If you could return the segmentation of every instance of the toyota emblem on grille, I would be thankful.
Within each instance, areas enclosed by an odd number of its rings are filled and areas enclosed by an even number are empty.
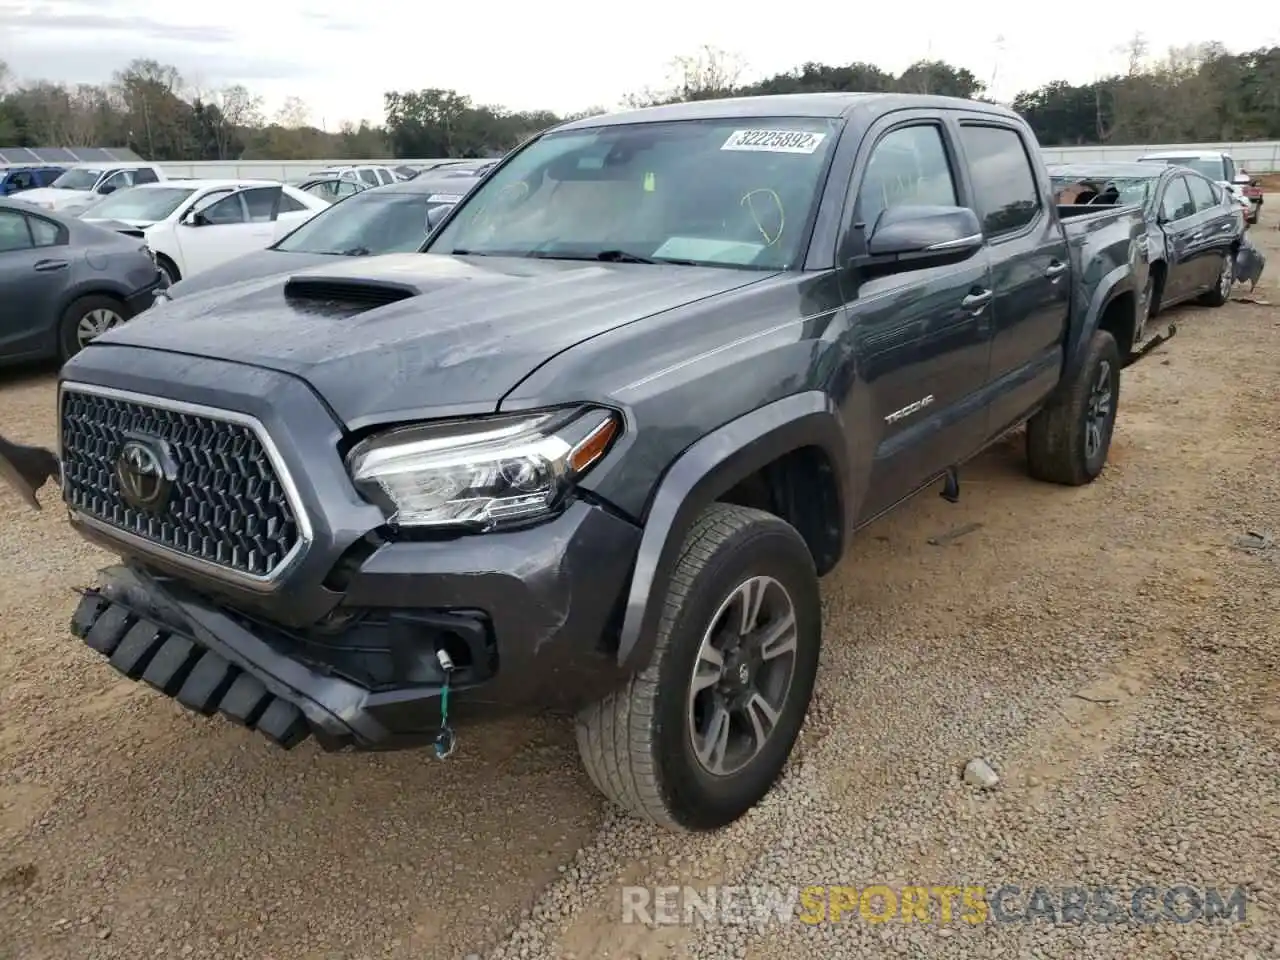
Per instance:
[[[158,442],[131,438],[124,443],[117,458],[115,471],[121,497],[130,506],[138,510],[155,511],[166,505],[173,486],[173,472],[166,468],[167,453]]]

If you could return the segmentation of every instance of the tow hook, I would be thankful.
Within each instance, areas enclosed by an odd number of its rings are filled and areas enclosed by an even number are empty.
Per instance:
[[[448,701],[451,675],[456,667],[448,651],[442,646],[438,646],[435,656],[444,674],[444,678],[440,698],[441,714],[440,727],[433,744],[437,759],[444,760],[453,754],[457,745],[457,737],[448,721]]]

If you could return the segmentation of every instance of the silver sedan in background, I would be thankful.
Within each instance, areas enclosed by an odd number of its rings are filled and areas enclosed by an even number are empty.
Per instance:
[[[162,281],[156,262],[145,241],[134,235],[100,227],[23,203],[0,199],[0,364],[56,358],[66,360],[99,334],[124,322],[150,305]]]

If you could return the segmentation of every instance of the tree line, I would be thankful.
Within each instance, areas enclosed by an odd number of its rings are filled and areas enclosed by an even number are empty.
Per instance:
[[[241,84],[205,90],[172,66],[144,59],[132,61],[105,84],[61,84],[48,81],[18,82],[0,61],[0,146],[127,147],[153,161],[498,156],[535,133],[567,118],[548,111],[516,111],[476,102],[452,89],[428,88],[384,93],[384,123],[345,124],[336,132],[317,128],[307,104],[294,96],[269,116],[261,98]],[[1010,105],[1026,117],[1044,146],[1280,139],[1280,46],[1233,54],[1217,43],[1199,44],[1152,57],[1140,35],[1126,46],[1127,69],[1085,85],[1058,81],[1017,95]],[[710,46],[670,63],[666,84],[627,96],[624,106],[640,106],[721,97],[828,91],[910,92],[988,99],[987,85],[969,69],[935,60],[921,60],[897,75],[862,61],[838,66],[813,62],[764,79],[745,83],[740,59]],[[573,116],[606,113],[606,107],[592,107]]]

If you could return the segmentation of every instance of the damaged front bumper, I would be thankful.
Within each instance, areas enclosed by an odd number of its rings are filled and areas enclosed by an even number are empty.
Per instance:
[[[313,734],[323,748],[394,749],[432,742],[441,725],[441,691],[450,687],[450,715],[461,721],[504,714],[573,710],[616,689],[627,677],[609,640],[638,533],[634,525],[581,501],[546,526],[498,536],[501,543],[478,537],[443,543],[388,543],[369,557],[349,582],[344,600],[324,622],[306,629],[290,628],[227,605],[190,583],[131,561],[102,571],[99,587],[85,590],[72,619],[71,631],[122,673],[205,715],[219,713],[289,749]],[[446,651],[455,668],[446,676],[437,654]],[[451,601],[424,607],[423,598]]]

